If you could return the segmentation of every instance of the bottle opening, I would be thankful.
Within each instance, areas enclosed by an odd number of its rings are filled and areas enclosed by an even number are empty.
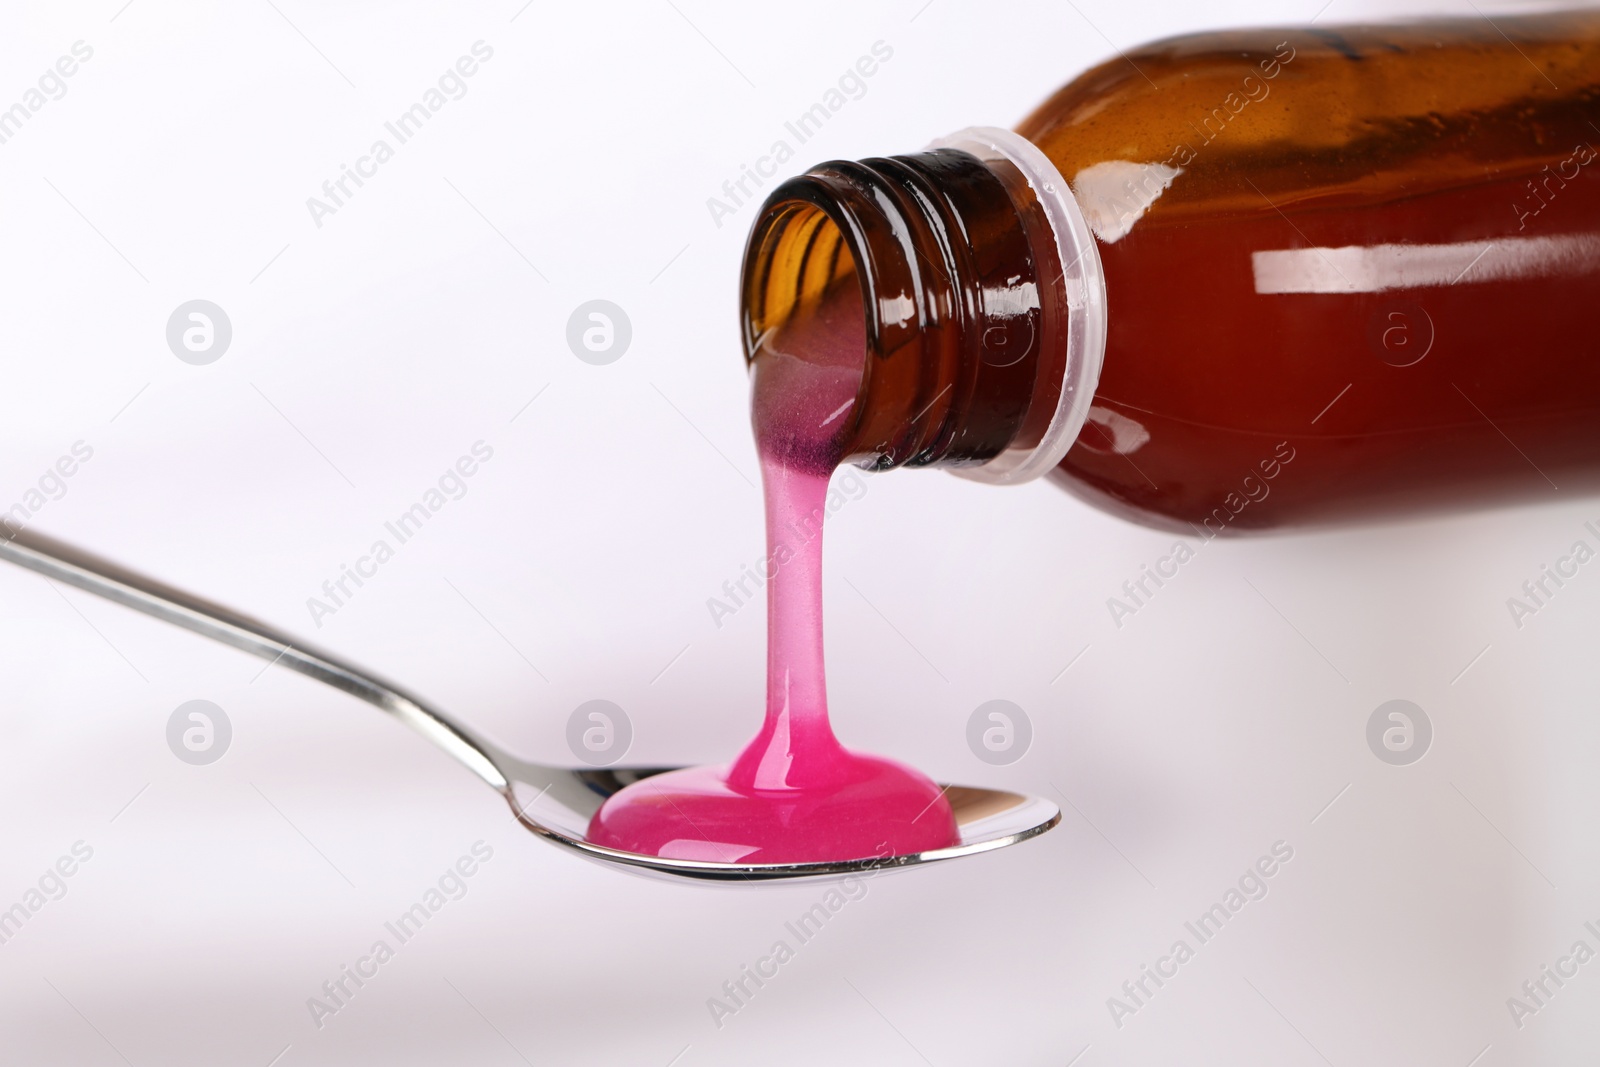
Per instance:
[[[769,463],[826,477],[841,463],[852,458],[865,375],[868,343],[861,281],[838,227],[822,212],[811,205],[796,205],[775,230],[778,263],[770,292],[770,313],[759,319],[758,333],[746,343],[752,377],[752,422],[764,466]]]
[[[823,164],[777,188],[763,207],[747,247],[742,284],[743,340],[748,361],[777,346],[791,357],[860,367],[855,402],[839,417],[838,440],[845,460],[876,469],[937,465],[988,481],[1020,481],[1041,475],[1061,459],[1082,425],[1100,362],[1092,316],[1103,315],[1104,301],[1092,239],[1078,215],[1081,233],[1072,233],[1066,211],[1077,212],[1064,183],[1034,147],[1005,131],[967,131],[959,141],[915,155]],[[1023,145],[1035,159],[1008,143],[995,148],[1001,137]],[[815,347],[826,336],[829,352]]]

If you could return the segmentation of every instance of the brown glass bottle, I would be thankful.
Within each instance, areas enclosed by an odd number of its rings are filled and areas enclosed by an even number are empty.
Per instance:
[[[850,459],[869,466],[945,466],[986,481],[1017,481],[1045,473],[1093,504],[1148,524],[1213,533],[1502,501],[1600,487],[1600,152],[1600,13],[1572,13],[1361,28],[1232,31],[1159,41],[1084,73],[1011,133],[970,129],[919,155],[824,164],[776,189],[751,233],[742,285],[746,357],[756,358],[762,339],[852,287],[862,296],[865,357],[857,403],[846,417]]]

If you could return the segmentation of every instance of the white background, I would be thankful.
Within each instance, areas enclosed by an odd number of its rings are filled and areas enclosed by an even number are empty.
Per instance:
[[[907,759],[937,777],[1039,793],[1064,805],[1059,829],[1005,853],[877,880],[720,1030],[706,1005],[821,895],[816,886],[723,890],[642,880],[582,863],[516,829],[498,796],[373,709],[296,676],[15,569],[0,570],[0,909],[80,839],[94,856],[0,952],[0,1060],[91,1064],[682,1064],[1444,1064],[1572,1063],[1600,1037],[1600,963],[1590,964],[1519,1031],[1505,1001],[1600,919],[1595,634],[1600,576],[1587,570],[1518,631],[1504,602],[1600,518],[1593,498],[1367,529],[1210,545],[1121,630],[1104,603],[1173,541],[1095,513],[1045,483],[999,490],[924,471],[877,477],[829,528],[828,641],[835,720],[846,743]],[[394,676],[529,757],[569,763],[563,726],[579,702],[613,699],[632,716],[638,763],[721,761],[755,729],[762,707],[763,609],[757,604],[715,628],[704,602],[762,550],[736,315],[737,268],[753,205],[716,227],[705,205],[880,39],[894,55],[788,167],[908,150],[966,124],[1014,124],[1059,84],[1120,48],[1177,30],[1311,19],[1320,3],[838,3],[418,4],[101,0],[12,11],[0,44],[0,107],[82,39],[95,55],[0,152],[0,509],[19,499],[79,439],[95,451],[33,525],[232,605]],[[317,1028],[305,1003],[480,838],[494,858],[344,1009]],[[495,453],[450,505],[319,630],[305,603],[479,439]],[[1106,1002],[1280,839],[1295,858],[1135,1016],[1114,1027]],[[455,99],[319,229],[304,206],[480,38],[495,52]],[[1380,764],[1364,743],[1367,716],[1394,697],[1421,704],[1437,731],[1429,756],[1406,769]],[[966,749],[967,715],[996,697],[1024,706],[1037,736],[1022,762],[993,769]],[[571,310],[597,297],[627,309],[634,342],[613,366],[580,363],[563,339]],[[167,716],[195,697],[224,707],[235,737],[220,763],[186,766],[165,745]],[[216,364],[187,366],[165,346],[168,314],[194,297],[226,309],[235,339]],[[1391,3],[1333,0],[1323,24],[1397,11]],[[1415,9],[1475,14],[1465,0]]]

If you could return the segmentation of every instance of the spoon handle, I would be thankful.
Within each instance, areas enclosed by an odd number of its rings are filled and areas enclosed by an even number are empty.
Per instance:
[[[125,569],[75,547],[28,532],[0,541],[0,557],[17,565],[278,664],[357,697],[394,716],[458,760],[497,790],[505,791],[507,780],[484,751],[490,747],[445,715],[397,687],[356,666],[281,633],[267,625]]]

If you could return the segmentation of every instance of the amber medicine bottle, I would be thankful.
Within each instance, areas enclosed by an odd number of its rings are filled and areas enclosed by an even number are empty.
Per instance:
[[[775,189],[748,240],[741,292],[745,353],[847,290],[861,299],[862,369],[857,401],[846,417],[851,459],[867,467],[936,466],[1001,484],[1046,475],[1092,504],[1147,524],[1211,534],[1539,497],[1600,486],[1600,102],[1600,13],[1571,13],[1382,26],[1221,32],[1156,41],[1076,77],[1013,131],[970,127],[916,154],[823,164]]]

